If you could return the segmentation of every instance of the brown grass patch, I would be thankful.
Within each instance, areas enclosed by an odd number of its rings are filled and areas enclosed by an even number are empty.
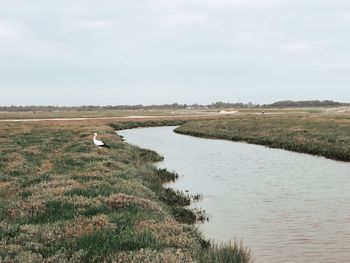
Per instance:
[[[191,263],[195,262],[189,254],[180,249],[166,249],[161,252],[155,250],[145,249],[141,249],[137,251],[127,252],[123,252],[116,254],[116,258],[119,258],[112,263],[129,263],[133,262],[154,263],[175,263],[182,262]]]
[[[90,234],[95,231],[104,230],[106,230],[113,231],[117,229],[117,226],[109,221],[108,217],[105,215],[99,215],[91,218],[81,217],[76,218],[74,221],[65,228],[65,236],[68,238],[78,238],[84,235],[86,235]]]
[[[140,206],[144,208],[149,208],[158,211],[162,211],[161,207],[155,203],[149,200],[141,198],[135,197],[137,196],[132,196],[124,194],[114,194],[109,197],[107,203],[113,208],[124,208],[131,205],[131,204],[135,204]]]
[[[8,159],[11,160],[7,162],[6,165],[7,170],[11,170],[16,169],[24,164],[25,160],[22,156],[18,153],[13,152],[8,155]]]
[[[30,146],[24,149],[26,152],[33,154],[39,154],[41,153],[40,148],[39,146],[35,145],[31,146]]]
[[[44,160],[41,164],[39,170],[42,171],[42,172],[51,170],[53,166],[52,162],[48,160]]]
[[[164,221],[160,222],[153,220],[142,221],[137,224],[136,228],[138,232],[147,231],[151,231],[155,235],[157,239],[165,241],[168,246],[177,248],[186,247],[190,247],[192,243],[188,240],[188,235],[178,223],[172,219],[168,218]]]
[[[5,188],[10,185],[10,182],[0,182],[0,189],[3,188]]]
[[[27,188],[33,191],[37,189],[41,189],[39,190],[43,191],[38,194],[42,195],[42,192],[43,192],[47,193],[50,195],[55,196],[59,196],[70,190],[78,188],[84,188],[85,186],[79,182],[75,180],[71,179],[67,179],[62,176],[53,176],[50,181],[45,181],[40,183],[32,188]]]

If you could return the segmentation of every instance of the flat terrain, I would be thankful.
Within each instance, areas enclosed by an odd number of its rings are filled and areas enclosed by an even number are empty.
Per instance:
[[[350,161],[350,113],[339,114],[331,113],[305,114],[287,114],[282,112],[278,114],[252,114],[240,115],[234,118],[228,119],[200,121],[191,121],[176,129],[176,132],[184,134],[202,137],[225,139],[235,141],[240,141],[293,151],[323,156],[327,158],[345,161]]]
[[[165,109],[163,110],[102,110],[80,111],[75,110],[43,111],[36,111],[12,112],[0,112],[0,120],[18,120],[25,119],[23,120],[44,119],[75,119],[73,118],[82,119],[90,118],[93,119],[104,119],[108,118],[110,119],[122,117],[123,118],[130,118],[134,117],[143,118],[151,117],[152,118],[157,117],[161,118],[165,116],[185,116],[192,115],[196,116],[205,115],[212,115],[218,113],[218,110],[177,110]]]
[[[162,115],[165,113],[161,111],[148,111],[116,110],[112,110],[90,111],[73,111],[61,110],[59,111],[40,111],[8,112],[0,112],[0,119],[36,119],[59,118],[97,118],[116,117],[131,116],[136,114],[141,116],[156,115]],[[171,114],[170,112],[166,112],[167,115]]]
[[[333,110],[296,109],[290,110],[271,110],[263,112],[251,110],[231,114],[187,112],[145,114],[141,112],[124,113],[108,112],[91,113],[81,116],[79,112],[61,113],[40,113],[41,120],[16,122],[3,120],[10,117],[7,113],[0,116],[0,169],[0,262],[105,262],[251,262],[249,251],[238,244],[218,246],[208,244],[193,225],[197,215],[186,208],[192,197],[162,187],[164,182],[174,179],[177,175],[164,171],[157,170],[152,163],[161,159],[156,153],[138,148],[125,143],[115,134],[114,130],[144,126],[183,125],[176,131],[197,136],[242,141],[313,154],[346,161],[350,161],[350,113]],[[92,134],[98,131],[99,137],[111,146],[111,150],[97,149],[92,142]],[[11,113],[11,119],[32,119],[34,113]]]
[[[345,113],[350,113],[350,107],[342,107],[340,108],[298,108],[276,109],[272,108],[266,109],[217,109],[213,108],[209,109],[204,108],[192,109],[161,109],[115,110],[68,110],[46,111],[28,111],[8,112],[0,111],[0,120],[27,120],[50,119],[78,119],[83,120],[87,118],[92,119],[106,119],[131,118],[135,117],[140,118],[158,118],[182,116],[211,117],[216,117],[233,116],[245,114],[255,114],[263,111],[267,114],[307,114],[330,113],[334,114]]]
[[[197,215],[184,207],[190,203],[190,196],[163,188],[162,183],[174,179],[176,175],[163,170],[157,170],[151,163],[162,159],[156,153],[138,148],[123,142],[106,121],[88,120],[90,121],[46,121],[31,123],[0,122],[0,262],[233,262],[250,262],[249,253],[237,244],[221,246],[209,245],[193,225]],[[94,132],[111,147],[111,150],[96,148],[91,141]],[[165,121],[158,125],[173,125],[178,123]],[[117,125],[128,127],[127,123]],[[157,125],[154,121],[148,125]]]

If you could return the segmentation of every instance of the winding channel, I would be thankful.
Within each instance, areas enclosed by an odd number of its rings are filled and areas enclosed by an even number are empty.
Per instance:
[[[256,262],[276,263],[287,262],[350,262],[350,163],[339,162],[323,158],[255,145],[219,140],[197,138],[173,133],[174,127],[160,127],[156,128],[146,128],[118,131],[130,144],[154,150],[166,158],[159,166],[175,171],[182,176],[169,186],[183,191],[188,190],[193,194],[200,193],[204,196],[202,201],[191,205],[203,209],[211,216],[209,222],[199,225],[206,238],[222,241],[227,241],[234,238],[243,239],[245,245],[251,248]]]

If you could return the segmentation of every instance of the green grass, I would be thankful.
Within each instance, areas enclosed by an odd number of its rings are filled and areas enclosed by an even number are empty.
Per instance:
[[[245,247],[239,242],[235,240],[236,241],[225,243],[217,244],[212,246],[210,250],[209,250],[205,253],[201,255],[200,262],[203,263],[226,262],[243,263],[247,263],[252,261],[252,256],[249,250]]]
[[[15,123],[0,123],[1,134],[0,139],[0,221],[0,262],[249,262],[247,261],[232,261],[227,255],[244,251],[240,257],[245,258],[249,253],[240,247],[225,246],[220,248],[205,241],[194,225],[197,215],[186,207],[192,198],[183,193],[164,188],[162,183],[177,179],[177,174],[163,169],[158,169],[151,163],[163,159],[157,153],[130,145],[122,141],[109,126],[89,122],[89,123],[49,125],[42,123],[25,124]],[[111,150],[96,148],[92,142],[92,134],[97,130],[100,138],[111,146]],[[128,123],[117,124],[119,128],[125,127],[165,125],[170,123],[166,122]],[[171,122],[171,125],[177,125],[181,122]]]
[[[342,115],[265,115],[253,116],[255,115],[240,116],[232,119],[200,121],[192,121],[185,123],[174,131],[179,133],[201,137],[223,139],[235,141],[242,141],[255,144],[263,145],[274,148],[279,148],[297,152],[323,156],[327,158],[344,161],[350,161],[350,115]]]

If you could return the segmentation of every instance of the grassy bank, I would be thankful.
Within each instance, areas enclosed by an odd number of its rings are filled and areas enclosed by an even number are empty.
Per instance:
[[[234,118],[222,120],[194,121],[188,122],[175,130],[178,133],[208,138],[212,138],[225,139],[235,141],[242,141],[255,144],[263,145],[274,148],[279,148],[297,152],[323,156],[332,159],[346,161],[350,161],[350,117],[348,114],[338,115],[326,115],[322,114],[312,115],[264,115],[245,115]]]
[[[12,123],[0,123],[0,262],[251,262],[249,252],[244,247],[237,243],[219,246],[208,244],[193,225],[193,213],[186,209],[190,197],[166,188],[161,184],[166,181],[176,179],[176,175],[165,170],[157,170],[151,163],[162,158],[155,153],[135,147],[121,141],[112,128],[107,124],[90,122],[46,123],[47,122],[26,124]],[[111,150],[96,148],[92,142],[92,132],[98,132],[101,139],[111,146]],[[135,127],[135,123],[123,123],[124,127]],[[114,128],[123,128],[117,124]]]
[[[147,127],[151,127],[170,126],[178,126],[182,125],[187,122],[183,120],[171,119],[169,120],[156,120],[136,121],[130,121],[124,122],[110,123],[109,125],[116,130],[131,129],[136,128]]]

